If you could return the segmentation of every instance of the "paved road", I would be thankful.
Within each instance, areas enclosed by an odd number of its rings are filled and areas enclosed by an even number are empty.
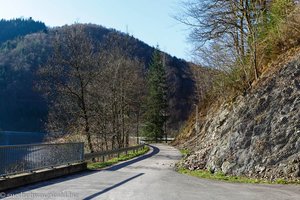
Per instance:
[[[171,146],[160,145],[154,145],[152,149],[148,154],[130,161],[125,162],[102,171],[86,172],[63,178],[56,179],[10,191],[7,195],[15,194],[14,199],[87,199],[124,200],[191,200],[197,199],[206,200],[261,200],[300,200],[300,186],[293,185],[289,186],[283,185],[263,185],[241,184],[234,184],[208,180],[200,179],[176,173],[173,169],[174,165],[181,157],[179,152]],[[12,196],[6,199],[13,199]]]

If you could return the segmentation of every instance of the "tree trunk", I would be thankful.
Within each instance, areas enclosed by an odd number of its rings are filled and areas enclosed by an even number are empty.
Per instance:
[[[89,130],[90,130],[88,118],[86,113],[84,114],[85,122],[85,133],[87,137],[88,145],[91,153],[95,152],[94,151],[93,144],[92,146],[91,136]]]
[[[139,144],[139,119],[140,115],[139,117],[140,113],[139,108],[137,112],[136,125],[136,135],[137,139],[136,137],[137,144]]]

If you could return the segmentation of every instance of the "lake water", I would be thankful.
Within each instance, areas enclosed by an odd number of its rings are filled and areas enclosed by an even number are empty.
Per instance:
[[[25,144],[42,143],[46,135],[45,133],[27,132],[22,132],[4,131],[0,131],[0,145],[10,145]]]

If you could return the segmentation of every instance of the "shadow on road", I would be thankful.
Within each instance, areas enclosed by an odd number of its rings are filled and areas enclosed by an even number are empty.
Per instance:
[[[149,146],[154,150],[151,153],[144,155],[132,160],[126,161],[122,163],[115,165],[104,170],[109,171],[116,171],[120,169],[128,166],[137,162],[139,162],[143,160],[153,156],[159,153],[160,152],[159,148],[156,147],[151,145],[147,145]]]
[[[101,195],[107,192],[120,186],[134,179],[139,177],[140,176],[144,175],[144,173],[140,173],[136,175],[127,179],[125,179],[125,180],[111,186],[101,191],[87,197],[82,200],[89,200]]]
[[[35,183],[28,185],[23,186],[13,189],[11,189],[4,191],[6,194],[13,194],[13,195],[25,192],[36,189],[48,186],[71,180],[82,178],[82,177],[97,173],[99,173],[99,171],[86,170],[86,171],[76,173],[76,174],[67,175],[60,177],[52,179],[45,181]]]
[[[126,167],[130,165],[141,161],[151,157],[159,153],[160,152],[159,148],[155,147],[156,146],[148,145],[153,149],[151,153],[144,155],[132,160],[126,161],[122,163],[115,165],[104,170],[107,171],[116,171],[122,168]],[[101,195],[124,184],[138,177],[143,175],[145,173],[141,173],[139,174],[138,174],[125,180],[111,186],[101,191],[89,196],[83,199],[85,200],[89,200]]]
[[[104,170],[87,170],[87,171],[77,173],[72,175],[64,176],[46,181],[41,182],[25,186],[20,187],[18,188],[5,191],[8,194],[17,194],[40,188],[59,183],[67,181],[81,178],[85,176],[91,175],[95,173],[99,173]],[[151,153],[144,155],[132,160],[126,161],[120,164],[115,165],[106,169],[105,170],[106,171],[115,171],[127,166],[132,165],[130,164],[136,163],[143,160],[155,155],[160,152],[159,148],[149,145],[153,150]],[[105,192],[125,183],[139,176],[143,175],[144,174],[139,174],[135,176],[119,183],[104,190],[98,193],[101,193],[99,194],[96,195],[100,195]]]

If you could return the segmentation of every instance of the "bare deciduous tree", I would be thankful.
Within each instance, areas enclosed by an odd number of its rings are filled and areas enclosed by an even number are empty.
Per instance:
[[[129,133],[133,131],[134,124],[140,122],[134,122],[141,111],[141,103],[143,95],[143,82],[142,67],[141,63],[136,60],[129,59],[117,48],[110,49],[109,53],[105,56],[107,64],[106,65],[102,72],[101,88],[97,88],[99,93],[105,93],[104,102],[106,102],[105,106],[106,114],[108,119],[108,131],[111,138],[113,148],[115,148],[115,144],[119,148],[129,145]]]
[[[270,3],[270,1],[264,0],[230,0],[226,1],[222,0],[192,0],[184,3],[184,11],[182,15],[176,17],[178,20],[191,27],[190,40],[196,45],[196,51],[200,50],[201,54],[209,49],[217,54],[218,58],[222,56],[222,59],[217,59],[210,56],[207,58],[211,58],[210,62],[218,61],[213,65],[219,65],[219,61],[226,60],[225,69],[228,69],[228,61],[234,61],[229,64],[230,68],[238,65],[243,68],[245,82],[247,82],[249,86],[253,76],[256,80],[259,75],[258,67],[257,50],[258,27],[261,22],[265,20],[266,13]],[[246,57],[250,57],[252,69],[249,73],[248,68]],[[217,46],[221,47],[222,49],[214,48]],[[207,54],[201,57],[205,58]]]
[[[46,66],[41,67],[39,72],[44,81],[42,84],[48,91],[48,96],[51,101],[51,106],[49,118],[48,128],[52,130],[61,131],[65,133],[78,132],[82,132],[86,135],[88,147],[91,152],[93,152],[94,148],[92,143],[90,126],[92,115],[92,107],[93,102],[90,101],[90,89],[93,82],[99,73],[100,66],[99,63],[99,55],[95,52],[93,44],[88,38],[83,26],[77,24],[76,28],[72,27],[66,29],[63,35],[59,35],[55,38],[53,56],[49,60]]]
[[[46,65],[42,67],[39,72],[44,82],[40,83],[41,88],[46,89],[48,98],[51,102],[48,124],[48,129],[52,132],[60,132],[59,136],[82,134],[87,137],[85,140],[90,151],[108,150],[112,148],[118,148],[129,146],[129,136],[139,124],[140,118],[142,101],[144,93],[143,72],[144,67],[139,61],[128,56],[129,49],[120,48],[120,44],[114,44],[113,40],[107,38],[107,46],[99,45],[92,42],[88,33],[81,24],[67,29],[63,35],[57,35],[55,39],[54,50],[54,54]]]

